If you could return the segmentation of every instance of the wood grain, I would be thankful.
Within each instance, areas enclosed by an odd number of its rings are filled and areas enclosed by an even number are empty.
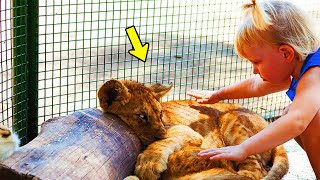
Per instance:
[[[39,136],[21,148],[9,158],[0,163],[0,177],[6,179],[122,179],[132,173],[137,156],[141,150],[141,145],[139,140],[130,128],[119,118],[115,115],[104,113],[97,109],[87,109],[79,111],[67,116],[59,117],[46,121],[42,126]]]

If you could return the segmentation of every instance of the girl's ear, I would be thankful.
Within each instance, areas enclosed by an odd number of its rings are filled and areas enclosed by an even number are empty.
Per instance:
[[[295,58],[295,52],[293,48],[291,46],[287,45],[282,45],[279,47],[279,51],[284,59],[286,59],[284,60],[288,63],[292,62]]]

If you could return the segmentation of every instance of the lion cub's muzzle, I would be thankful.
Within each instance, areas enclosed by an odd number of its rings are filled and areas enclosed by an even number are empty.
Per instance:
[[[162,127],[155,133],[154,138],[158,140],[165,139],[167,136],[166,137],[167,131],[170,127],[171,126],[164,126]]]

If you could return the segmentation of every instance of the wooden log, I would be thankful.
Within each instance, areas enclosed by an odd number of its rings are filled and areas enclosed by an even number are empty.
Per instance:
[[[41,131],[35,139],[23,146],[15,153],[10,157],[0,163],[0,179],[89,179],[121,179],[133,173],[134,166],[137,156],[141,150],[141,145],[139,140],[132,130],[122,121],[117,116],[101,112],[99,109],[87,109],[82,111],[78,111],[70,115],[51,119],[42,124]]]

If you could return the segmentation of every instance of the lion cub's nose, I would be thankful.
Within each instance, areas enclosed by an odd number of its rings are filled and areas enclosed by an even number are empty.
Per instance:
[[[166,136],[166,131],[167,131],[165,127],[161,127],[156,133],[154,137],[158,139],[164,139]]]

